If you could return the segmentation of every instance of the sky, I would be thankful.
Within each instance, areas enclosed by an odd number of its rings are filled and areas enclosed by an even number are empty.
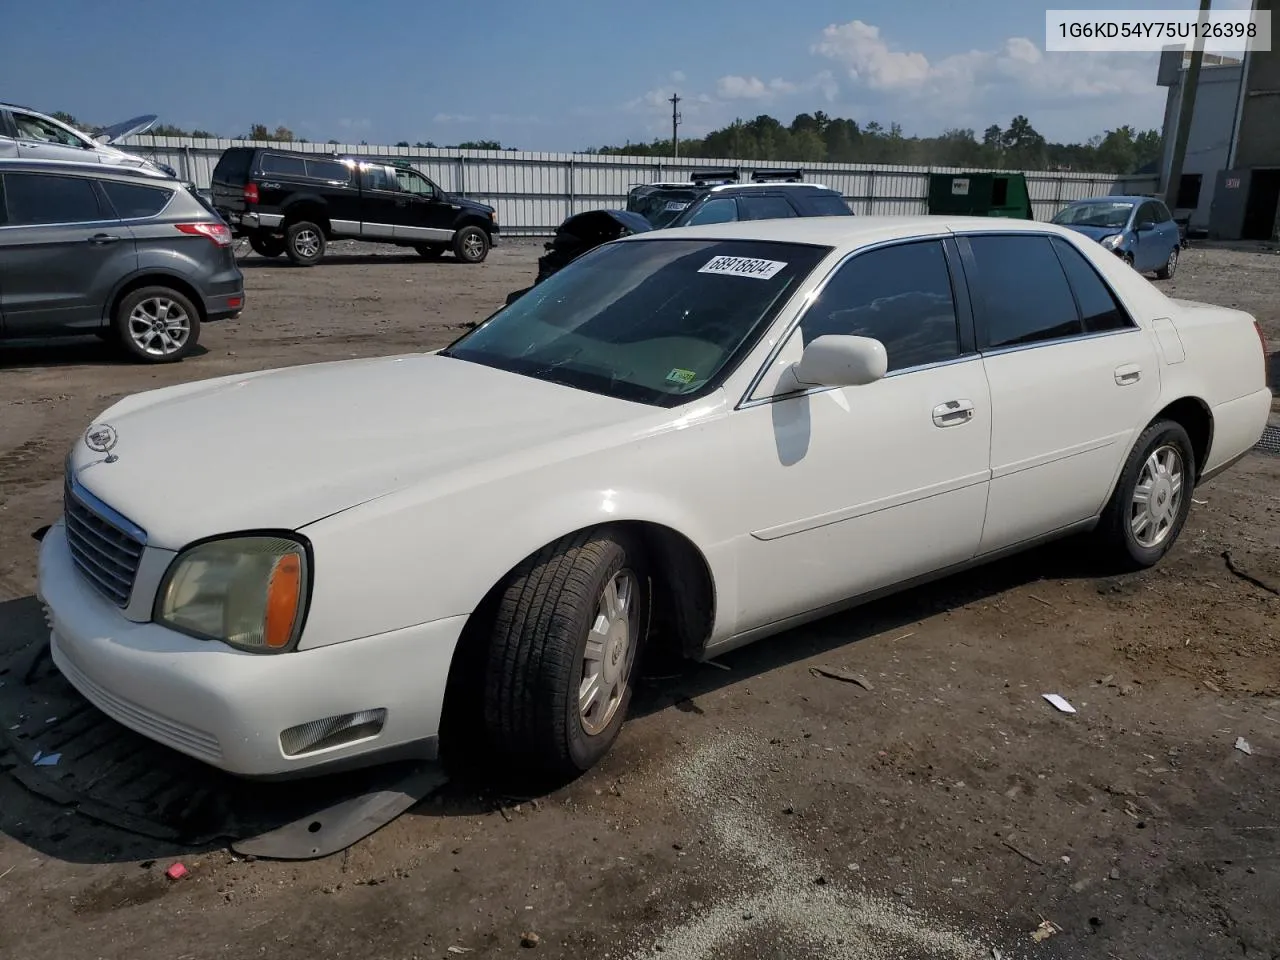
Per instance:
[[[1161,126],[1166,90],[1155,85],[1158,53],[1044,53],[1045,5],[1019,0],[868,0],[844,4],[828,0],[612,3],[607,0],[488,0],[484,2],[277,0],[160,3],[155,0],[56,0],[51,4],[13,1],[4,14],[4,33],[23,42],[5,44],[0,60],[0,98],[49,112],[64,110],[87,123],[107,124],[145,113],[157,113],[162,122],[236,137],[255,123],[286,126],[305,139],[378,143],[495,139],[519,149],[564,152],[670,136],[671,93],[681,95],[682,136],[699,136],[740,118],[768,113],[787,123],[800,111],[901,125],[907,135],[933,136],[946,128],[1004,126],[1020,112],[1050,141],[1076,142],[1126,123],[1141,129]],[[1124,9],[1195,9],[1189,0],[1126,0]],[[1120,7],[1121,2],[1059,3],[1054,8]],[[1247,8],[1249,0],[1214,0],[1214,9]]]

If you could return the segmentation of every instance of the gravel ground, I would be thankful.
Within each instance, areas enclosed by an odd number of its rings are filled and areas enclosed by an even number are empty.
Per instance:
[[[1155,571],[1101,579],[1075,544],[1060,545],[940,582],[641,684],[629,725],[604,765],[570,785],[535,797],[507,797],[494,785],[460,781],[345,853],[307,864],[248,861],[216,848],[187,849],[116,830],[25,792],[9,774],[0,774],[0,958],[20,960],[54,957],[450,957],[685,958],[1131,958],[1280,957],[1280,826],[1274,807],[1280,773],[1280,459],[1254,456],[1202,489],[1179,545]],[[33,641],[34,528],[57,517],[62,456],[92,416],[119,396],[163,384],[273,366],[440,347],[533,278],[536,243],[507,242],[480,267],[420,261],[349,243],[311,271],[247,256],[248,309],[241,321],[206,328],[201,356],[159,371],[122,362],[99,342],[0,346],[0,645]],[[1274,351],[1280,347],[1280,257],[1263,249],[1191,247],[1170,293],[1240,307],[1261,318]],[[865,688],[810,672],[814,666],[840,666],[866,679]],[[1080,712],[1056,714],[1039,695],[1061,692]],[[192,873],[174,884],[162,872],[179,858]]]

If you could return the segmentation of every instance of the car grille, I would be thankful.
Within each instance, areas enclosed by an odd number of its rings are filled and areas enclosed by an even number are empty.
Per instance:
[[[125,527],[124,518],[111,518],[109,508],[93,502],[94,498],[77,490],[68,482],[64,494],[64,511],[67,538],[73,560],[80,573],[101,593],[122,609],[128,604],[144,548],[144,540]]]

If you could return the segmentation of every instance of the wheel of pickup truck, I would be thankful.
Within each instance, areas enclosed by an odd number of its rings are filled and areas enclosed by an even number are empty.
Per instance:
[[[281,238],[266,234],[256,233],[249,236],[249,244],[253,251],[263,257],[271,258],[280,256],[285,250],[285,241]]]
[[[311,266],[319,262],[323,256],[326,244],[324,231],[319,225],[308,221],[299,221],[289,225],[285,232],[285,253],[296,266]]]
[[[490,245],[488,236],[482,228],[472,225],[463,227],[454,234],[453,245],[455,256],[460,260],[467,263],[480,263],[486,258]]]
[[[414,244],[414,248],[419,255],[425,259],[431,260],[438,259],[444,254],[447,249],[447,245],[443,244],[429,243]]]

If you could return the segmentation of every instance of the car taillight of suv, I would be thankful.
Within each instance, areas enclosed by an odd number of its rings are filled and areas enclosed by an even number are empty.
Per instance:
[[[175,224],[176,229],[185,234],[205,236],[219,247],[229,247],[232,242],[232,232],[229,226],[221,223],[196,222]]]
[[[255,205],[259,203],[259,192],[257,184],[250,182],[245,185],[243,189],[243,197],[246,204],[253,204]]]

